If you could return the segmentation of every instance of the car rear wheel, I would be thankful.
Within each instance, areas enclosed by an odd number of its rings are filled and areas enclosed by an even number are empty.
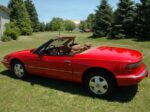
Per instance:
[[[12,69],[14,74],[15,74],[16,77],[21,79],[26,77],[26,71],[24,65],[19,61],[14,61],[12,65]]]
[[[99,97],[104,97],[112,95],[113,92],[115,88],[115,83],[112,77],[111,78],[111,74],[108,74],[106,71],[106,74],[103,70],[103,72],[99,71],[92,71],[94,72],[90,72],[87,74],[87,78],[86,76],[84,83],[85,81],[85,87],[88,92],[93,95]]]

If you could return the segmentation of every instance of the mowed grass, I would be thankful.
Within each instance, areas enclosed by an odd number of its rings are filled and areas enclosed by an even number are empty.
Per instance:
[[[55,80],[36,76],[32,76],[27,79],[23,80],[19,80],[15,78],[11,72],[7,70],[1,63],[0,66],[0,112],[150,112],[150,81],[149,77],[143,80],[138,86],[119,88],[116,92],[113,97],[102,99],[89,96],[80,84],[76,84],[74,83]],[[92,39],[88,38],[92,33],[69,33],[65,32],[61,35],[72,35],[77,37],[77,42],[83,44],[86,42],[91,42],[95,46],[99,45],[102,46],[110,46],[123,47],[137,50],[143,53],[143,60],[146,64],[150,71],[150,41],[142,42],[137,41],[132,39],[112,40],[108,40],[104,38]],[[29,37],[23,36],[18,40],[4,43],[0,42],[0,60],[2,60],[3,56],[14,51],[22,50],[29,48],[35,48],[43,43],[49,39],[58,35],[58,32],[47,32],[43,33],[36,33]]]

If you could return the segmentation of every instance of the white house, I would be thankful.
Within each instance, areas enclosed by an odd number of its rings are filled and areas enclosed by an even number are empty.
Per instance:
[[[9,16],[9,12],[7,8],[1,5],[0,6],[0,41],[1,39],[1,38],[3,34],[3,33],[5,30],[5,25],[7,22],[8,24],[10,20]]]

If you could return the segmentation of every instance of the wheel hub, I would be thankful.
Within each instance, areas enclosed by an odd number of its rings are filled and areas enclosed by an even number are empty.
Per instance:
[[[14,67],[14,71],[17,77],[21,78],[21,76],[22,78],[24,74],[24,70],[22,65],[20,64],[15,64]]]
[[[99,76],[95,76],[91,78],[89,82],[89,84],[91,91],[95,93],[96,94],[100,95],[101,94],[105,94],[107,92],[108,88],[108,84],[106,80],[107,79],[102,78],[104,77]]]

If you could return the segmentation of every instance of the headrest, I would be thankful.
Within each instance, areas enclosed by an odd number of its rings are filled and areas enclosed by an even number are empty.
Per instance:
[[[72,46],[71,50],[76,51],[77,51],[81,50],[81,46],[79,45],[76,45]]]
[[[86,47],[92,47],[92,44],[88,42],[83,45]]]

